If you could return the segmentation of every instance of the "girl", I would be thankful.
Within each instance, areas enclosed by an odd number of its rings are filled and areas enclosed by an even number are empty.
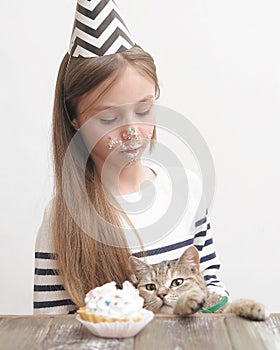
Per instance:
[[[53,118],[53,145],[55,184],[54,197],[46,211],[36,241],[34,297],[34,312],[60,314],[71,313],[84,304],[84,296],[90,289],[113,280],[120,286],[123,281],[132,279],[128,259],[131,254],[144,259],[149,263],[153,263],[168,259],[177,259],[188,245],[195,245],[200,252],[201,267],[208,288],[214,290],[221,295],[228,294],[215,274],[221,265],[216,256],[209,222],[206,214],[197,220],[193,232],[188,232],[187,223],[190,216],[195,216],[195,206],[201,195],[197,177],[189,171],[189,211],[168,235],[145,239],[139,232],[144,222],[148,227],[151,222],[158,221],[167,209],[170,186],[165,173],[160,166],[150,161],[142,161],[141,156],[149,143],[152,150],[156,137],[156,129],[154,121],[153,105],[159,94],[159,88],[154,61],[151,56],[136,44],[130,48],[110,55],[91,58],[65,56],[60,67],[56,88]],[[153,188],[158,194],[156,202],[136,216],[125,210],[125,202],[141,202],[140,189],[142,184],[148,196]]]

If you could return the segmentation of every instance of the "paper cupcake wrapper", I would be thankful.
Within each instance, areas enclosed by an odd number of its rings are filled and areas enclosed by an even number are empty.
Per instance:
[[[82,320],[78,314],[76,317],[76,319],[89,329],[93,334],[100,337],[109,338],[121,338],[132,337],[138,333],[153,319],[154,315],[151,311],[144,309],[143,312],[143,318],[139,321],[114,322],[104,322],[94,323],[87,321]]]

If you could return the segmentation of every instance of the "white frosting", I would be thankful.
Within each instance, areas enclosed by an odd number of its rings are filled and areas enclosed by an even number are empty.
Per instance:
[[[86,312],[92,312],[96,314],[100,314],[106,317],[121,318],[136,318],[143,314],[140,312],[143,306],[144,300],[143,298],[139,296],[139,292],[129,281],[124,281],[122,289],[116,289],[116,282],[112,282],[102,285],[104,286],[97,287],[89,292],[87,294],[85,298],[86,308]]]

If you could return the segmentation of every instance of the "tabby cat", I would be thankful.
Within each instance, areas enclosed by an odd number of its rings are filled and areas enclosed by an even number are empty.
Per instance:
[[[144,307],[156,313],[163,313],[187,316],[217,303],[222,297],[213,292],[207,290],[203,276],[200,272],[199,265],[199,255],[197,250],[193,245],[185,250],[181,257],[176,261],[166,261],[156,264],[150,265],[135,257],[131,256],[130,261],[131,268],[137,280],[136,285],[140,294],[144,299]],[[222,312],[233,313],[239,316],[253,320],[264,320],[268,317],[268,313],[264,305],[256,301],[243,299],[230,303],[228,302],[216,312]]]

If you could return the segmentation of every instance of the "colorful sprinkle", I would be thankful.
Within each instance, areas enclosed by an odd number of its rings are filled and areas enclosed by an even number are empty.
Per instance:
[[[115,138],[114,139],[110,136],[108,136],[107,141],[107,148],[111,150],[112,149],[117,145],[119,144],[122,145],[122,141]]]
[[[131,139],[136,137],[136,139],[139,135],[140,134],[138,130],[134,127],[130,127],[128,130],[127,137],[128,140],[132,140]]]

